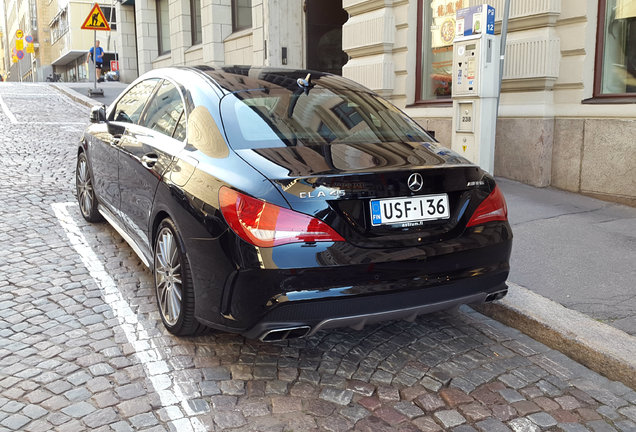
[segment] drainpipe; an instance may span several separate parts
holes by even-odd
[[[503,76],[504,64],[508,26],[508,22],[510,5],[510,0],[505,0],[504,10],[502,20],[501,34],[500,51],[499,87],[499,91],[497,95],[497,116],[498,118],[502,80]]]

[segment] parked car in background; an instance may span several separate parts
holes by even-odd
[[[512,239],[505,201],[492,176],[435,141],[426,131],[387,101],[361,85],[339,76],[310,71],[247,67],[176,67],[154,70],[138,78],[108,107],[95,107],[78,149],[76,185],[81,214],[87,221],[107,220],[128,242],[153,273],[159,313],[168,331],[178,335],[193,335],[211,327],[269,341],[310,335],[322,329],[344,326],[358,328],[381,320],[404,319],[465,303],[480,303],[505,296]]]

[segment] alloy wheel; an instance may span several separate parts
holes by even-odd
[[[168,227],[163,227],[159,234],[154,256],[154,263],[155,283],[160,311],[166,323],[171,326],[175,326],[181,314],[183,285],[181,273],[181,263],[180,256],[174,235]]]
[[[96,222],[101,220],[101,217],[98,211],[97,204],[93,182],[86,155],[82,152],[78,157],[76,169],[76,193],[81,213],[85,220],[92,222]]]

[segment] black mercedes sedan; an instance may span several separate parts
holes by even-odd
[[[153,274],[159,312],[167,330],[177,335],[194,335],[210,327],[268,341],[307,336],[319,330],[345,326],[357,328],[382,320],[413,319],[418,315],[467,303],[481,303],[505,296],[512,239],[504,197],[491,176],[472,163],[437,143],[434,138],[390,103],[363,86],[338,76],[313,71],[233,66],[229,67],[179,67],[154,70],[138,78],[108,107],[94,107],[79,146],[76,171],[76,191],[82,216],[89,221],[106,220],[122,235]]]

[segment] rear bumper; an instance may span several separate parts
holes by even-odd
[[[258,254],[248,253],[242,250],[240,255],[244,262],[225,272],[220,272],[220,260],[213,266],[201,262],[194,273],[198,275],[197,318],[209,326],[258,338],[272,329],[310,327],[304,333],[312,334],[320,329],[345,326],[359,327],[374,322],[393,319],[411,319],[418,315],[462,304],[483,302],[489,294],[506,290],[505,282],[509,271],[509,260],[512,244],[512,234],[508,223],[494,223],[468,230],[455,240],[412,247],[388,249],[365,249],[345,243],[318,243],[314,245],[292,244],[261,250]],[[211,282],[223,278],[220,292],[211,288]],[[245,266],[246,261],[254,263]]]
[[[301,336],[310,336],[320,330],[341,327],[349,327],[359,330],[367,325],[383,321],[403,319],[411,322],[419,315],[447,309],[463,304],[482,303],[490,299],[503,297],[507,291],[504,274],[495,277],[481,278],[474,280],[464,280],[431,288],[362,298],[313,301],[301,304],[282,305],[268,313],[261,321],[243,334],[252,340],[258,338],[272,341],[287,338],[271,336],[278,329],[306,329]],[[299,333],[290,333],[294,337],[299,337]]]

